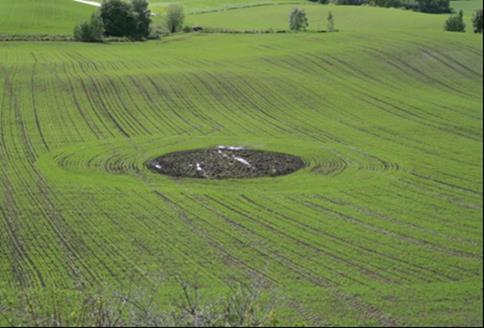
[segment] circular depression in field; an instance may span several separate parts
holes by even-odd
[[[148,167],[152,170],[158,173],[175,177],[183,177],[213,179],[243,178],[266,177],[271,177],[290,174],[304,167],[304,161],[299,157],[292,155],[276,152],[248,149],[243,147],[227,146],[217,146],[217,147],[174,152],[163,155],[148,162]]]

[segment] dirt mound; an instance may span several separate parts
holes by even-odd
[[[242,147],[235,147],[219,146],[214,148],[199,149],[175,152],[167,154],[152,160],[148,163],[148,167],[156,172],[170,176],[213,179],[238,178],[251,178],[256,177],[285,175],[296,171],[304,167],[304,163],[302,159],[296,156],[281,153],[247,149]]]

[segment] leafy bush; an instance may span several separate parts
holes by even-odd
[[[147,0],[132,0],[132,10],[134,14],[134,18],[135,22],[134,30],[130,32],[129,36],[135,39],[140,39],[147,38],[150,34],[151,30],[150,25],[152,21],[151,18],[151,12],[148,7],[149,5]]]
[[[90,19],[91,20],[87,22],[83,22],[74,28],[74,38],[76,41],[87,42],[98,42],[102,41],[104,30],[104,25],[102,19],[98,13],[93,13]]]
[[[135,29],[135,19],[131,4],[128,3],[122,0],[108,0],[103,2],[100,9],[101,17],[103,21],[105,28],[105,34],[108,36],[114,36],[118,37],[129,36],[131,32]]]
[[[308,20],[306,14],[304,10],[298,8],[294,8],[290,15],[289,22],[289,24],[290,30],[295,31],[305,30],[308,26]]]
[[[107,0],[102,3],[100,10],[101,15],[105,28],[105,33],[107,36],[122,37],[127,37],[135,40],[139,40],[148,38],[150,34],[151,12],[148,8],[148,0],[132,0],[129,3],[123,0]]]
[[[444,27],[446,31],[461,32],[465,32],[465,24],[463,18],[463,12],[461,9],[458,14],[450,16],[447,20]]]
[[[184,17],[185,19],[184,11],[182,6],[178,4],[170,4],[167,8],[166,19],[166,23],[168,30],[172,33],[174,33],[180,31],[183,27]]]
[[[474,14],[472,19],[473,29],[475,33],[482,33],[483,27],[483,9],[478,9],[480,10],[476,10]]]

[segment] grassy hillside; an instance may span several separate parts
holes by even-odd
[[[361,7],[349,6],[321,5],[298,5],[308,13],[309,29],[326,29],[328,11],[332,12],[335,18],[336,27],[344,32],[355,31],[387,32],[398,30],[419,30],[424,33],[430,30],[437,31],[442,29],[447,15],[431,15],[397,9],[377,8],[366,6]],[[269,5],[233,10],[194,15],[188,16],[188,22],[194,25],[211,26],[245,30],[256,29],[288,29],[288,16],[295,5]]]
[[[87,19],[93,10],[93,7],[77,3],[71,0],[0,0],[0,35],[23,34],[53,34],[68,35],[72,34],[73,28],[79,21]]]
[[[57,316],[73,316],[87,293],[111,295],[161,285],[154,302],[165,309],[180,295],[177,277],[187,281],[198,275],[205,297],[210,300],[227,293],[239,281],[262,281],[264,301],[275,305],[274,316],[282,323],[313,325],[482,325],[483,234],[483,151],[482,35],[442,32],[446,15],[429,15],[394,9],[326,6],[305,4],[313,29],[325,28],[326,13],[332,9],[339,33],[237,34],[180,34],[157,41],[115,44],[87,44],[71,42],[0,42],[0,326],[10,324],[2,310],[23,303]],[[145,165],[149,160],[167,152],[222,144],[278,151],[301,156],[308,166],[295,174],[274,178],[214,181],[170,178],[152,173]],[[0,22],[0,34],[69,34],[75,24],[95,9],[69,0],[0,0]],[[261,3],[256,0],[238,1],[186,0],[189,24],[238,29],[285,28],[292,3],[221,11],[217,9]],[[151,5],[160,13],[166,3],[158,0]],[[480,4],[473,0],[465,4],[469,8]]]

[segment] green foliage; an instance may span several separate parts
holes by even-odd
[[[473,15],[472,19],[473,29],[474,33],[482,33],[483,29],[483,9],[477,9]]]
[[[416,10],[427,13],[447,13],[451,12],[450,4],[450,0],[416,0]]]
[[[102,3],[100,10],[105,29],[105,34],[108,36],[121,37],[127,37],[131,39],[138,40],[144,39],[148,37],[150,33],[151,16],[151,12],[148,8],[148,1],[144,0],[132,0],[129,3],[123,0],[107,0]]]
[[[103,36],[104,32],[104,25],[100,15],[96,12],[91,15],[90,21],[86,22],[83,22],[74,28],[74,38],[76,41],[87,42],[98,42],[102,41]]]
[[[465,32],[465,28],[466,26],[464,22],[463,16],[463,12],[462,10],[456,15],[452,15],[446,20],[444,28],[446,31],[459,32]]]
[[[327,31],[329,32],[333,32],[335,28],[334,18],[332,13],[330,10],[327,17]]]
[[[104,23],[106,35],[111,36],[121,37],[126,36],[130,36],[132,32],[136,29],[136,23],[134,13],[131,5],[127,2],[123,0],[107,0],[102,3],[102,5],[100,9],[101,17]]]
[[[167,27],[171,34],[180,31],[183,27],[183,25],[185,17],[183,6],[179,4],[171,4],[167,7],[166,12],[166,23]]]
[[[333,3],[337,5],[352,5],[357,6],[362,5],[368,3],[368,0],[332,0]]]
[[[383,7],[393,7],[395,8],[402,7],[404,6],[400,0],[369,0],[368,4],[372,6]]]
[[[383,7],[392,7],[397,8],[402,7],[413,10],[421,12],[432,13],[448,13],[451,11],[450,6],[450,0],[417,0],[413,1],[401,0],[368,0],[368,4],[372,6]]]
[[[134,29],[130,34],[131,37],[135,39],[140,39],[147,38],[150,34],[151,30],[150,25],[152,21],[151,16],[151,12],[149,8],[149,4],[147,0],[132,0],[132,8],[134,15],[135,24]]]
[[[295,31],[305,31],[308,26],[308,19],[304,10],[298,8],[294,8],[291,13],[289,19],[289,26],[290,30]]]

